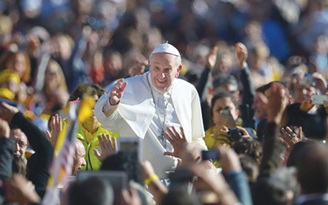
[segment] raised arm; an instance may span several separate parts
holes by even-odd
[[[286,95],[286,91],[282,84],[278,83],[273,83],[269,89],[268,98],[268,102],[266,108],[268,113],[267,120],[267,125],[265,131],[265,135],[263,147],[263,155],[262,160],[260,166],[260,177],[264,177],[269,175],[270,173],[281,165],[281,161],[280,154],[284,151],[285,147],[283,143],[279,139],[279,125],[281,121],[283,113],[288,103],[288,99]],[[266,97],[262,94],[260,94],[261,99]]]
[[[198,81],[196,88],[198,93],[200,97],[201,99],[203,94],[203,93],[208,80],[209,74],[210,74],[212,69],[216,63],[217,59],[217,54],[218,48],[216,45],[210,52],[207,56],[206,61],[206,65],[202,72],[199,80]]]
[[[245,174],[242,170],[242,168],[237,154],[230,148],[221,145],[221,146],[216,147],[218,152],[220,157],[219,157],[218,161],[222,168],[223,173],[227,181],[231,188],[234,192],[239,200],[243,205],[252,205],[252,199],[251,194],[246,175]]]
[[[53,155],[53,146],[46,137],[45,133],[44,133],[36,126],[32,122],[25,118],[23,114],[15,107],[11,106],[7,104],[3,104],[0,109],[4,113],[5,119],[10,125],[15,126],[21,129],[26,135],[31,146],[35,152],[28,160],[27,169],[27,174],[26,176],[35,186],[37,193],[42,197],[45,191],[49,175],[49,167],[51,163]]]
[[[240,79],[243,89],[242,96],[242,103],[240,108],[241,112],[241,115],[243,119],[244,127],[250,127],[254,129],[255,127],[255,122],[253,118],[254,116],[254,110],[251,108],[252,106],[255,95],[255,90],[254,86],[252,82],[250,72],[247,63],[248,51],[245,45],[241,43],[237,43],[235,46],[237,59],[238,59],[238,64],[240,72]]]

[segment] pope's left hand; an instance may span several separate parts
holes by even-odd
[[[185,148],[188,143],[188,141],[184,133],[184,131],[182,127],[180,127],[181,135],[177,132],[174,126],[170,127],[168,127],[166,131],[165,130],[164,135],[169,142],[170,142],[173,147],[173,152],[169,152],[169,151],[164,152],[164,155],[175,156],[173,157],[181,158],[181,153]]]

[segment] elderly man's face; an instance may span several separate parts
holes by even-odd
[[[164,53],[155,53],[157,54],[153,54],[151,58],[149,63],[150,67],[150,71],[152,82],[156,89],[160,91],[166,91],[171,85],[173,81],[179,74],[183,66],[179,65],[179,61],[178,57],[170,54]]]
[[[72,171],[72,175],[74,175],[75,176],[79,170],[81,170],[83,166],[86,166],[85,155],[86,154],[85,149],[81,141],[77,139],[76,138],[75,145],[75,151],[74,162]]]
[[[14,155],[15,157],[24,158],[28,143],[27,142],[27,138],[25,134],[19,129],[13,129],[12,131],[11,129],[10,137],[14,139],[15,141],[15,146]]]

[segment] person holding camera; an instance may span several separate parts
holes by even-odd
[[[225,91],[219,91],[212,99],[211,104],[211,108],[212,112],[211,112],[213,124],[210,128],[206,130],[206,134],[204,140],[209,150],[220,144],[226,144],[230,146],[236,141],[243,137],[252,137],[257,139],[255,132],[252,128],[247,128],[240,126],[241,124],[239,120],[239,116],[238,101],[232,93]]]
[[[157,45],[150,55],[149,60],[149,72],[144,74],[125,79],[121,79],[112,87],[110,92],[99,99],[94,110],[96,116],[105,128],[112,130],[119,131],[121,137],[138,137],[142,139],[140,144],[142,151],[141,156],[141,160],[148,160],[154,167],[160,178],[166,178],[166,172],[172,170],[176,167],[178,161],[176,157],[179,147],[188,142],[197,142],[202,149],[207,149],[203,140],[204,134],[203,124],[198,93],[193,85],[185,81],[178,78],[180,72],[182,68],[181,61],[181,56],[178,50],[173,46],[167,43]],[[167,128],[171,128],[173,132],[177,132],[181,134],[181,126],[185,134],[185,138],[176,141],[172,144],[166,138],[164,134]]]

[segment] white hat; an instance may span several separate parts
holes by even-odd
[[[180,53],[179,52],[174,46],[166,42],[166,43],[161,44],[155,47],[151,54],[152,56],[152,54],[161,53],[166,53],[178,56],[179,57],[180,57]]]

